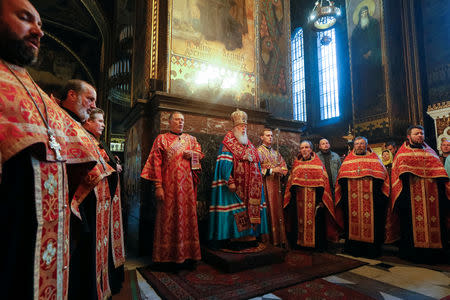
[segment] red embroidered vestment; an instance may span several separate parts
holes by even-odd
[[[341,202],[342,198],[342,188],[339,180],[344,178],[347,179],[348,197],[348,223],[349,229],[348,237],[352,240],[373,243],[375,239],[375,229],[374,202],[373,179],[379,179],[383,181],[382,192],[386,197],[389,197],[389,177],[386,169],[376,154],[369,149],[365,155],[357,155],[352,151],[345,159],[339,171],[336,183],[335,194],[337,215],[343,215]]]
[[[399,225],[399,213],[395,206],[398,199],[403,189],[406,188],[410,190],[410,196],[413,231],[414,246],[420,248],[442,248],[441,233],[440,223],[450,224],[450,212],[446,212],[445,216],[446,220],[440,220],[440,206],[437,179],[446,180],[445,187],[446,202],[450,200],[450,184],[448,180],[448,176],[436,153],[427,145],[422,149],[412,148],[405,142],[398,151],[393,162],[391,177],[392,187],[392,191],[388,210],[386,242],[390,243],[400,238]],[[401,176],[409,173],[409,186],[404,188]]]
[[[312,159],[306,161],[299,159],[295,159],[292,171],[287,184],[284,199],[284,208],[288,205],[291,199],[291,187],[297,187],[296,191],[298,227],[298,244],[304,246],[311,247],[315,247],[315,238],[316,226],[315,222],[316,212],[316,188],[323,188],[322,202],[327,210],[326,218],[327,238],[333,241],[337,241],[339,227],[343,227],[341,219],[336,218],[333,201],[331,196],[331,192],[327,173],[321,161],[316,154],[312,153]]]
[[[34,205],[37,222],[35,241],[33,276],[33,299],[67,299],[69,264],[69,236],[70,212],[68,194],[68,186],[73,178],[67,176],[67,170],[77,165],[78,175],[83,176],[94,164],[96,158],[85,146],[86,135],[82,132],[72,130],[73,122],[59,106],[55,103],[38,87],[40,94],[24,69],[10,64],[11,68],[29,91],[54,133],[55,140],[59,143],[60,161],[56,159],[54,150],[49,147],[49,137],[47,128],[37,108],[21,84],[9,70],[4,63],[0,61],[0,169],[12,157],[27,148],[33,147],[33,154],[30,158],[33,170],[34,184],[34,198],[29,205]],[[44,101],[47,109],[48,115],[45,114]]]
[[[200,260],[201,256],[198,230],[196,204],[197,193],[196,178],[197,174],[192,169],[198,169],[199,159],[203,157],[200,146],[195,137],[185,134],[177,135],[170,133],[165,133],[157,136],[140,177],[149,180],[154,181],[156,185],[164,189],[164,201],[157,203],[157,209],[154,233],[153,254],[153,262],[172,262],[181,263],[187,259]],[[183,152],[188,150],[193,151],[193,156],[190,160],[183,158]]]
[[[283,158],[277,151],[272,148],[268,148],[262,145],[257,149],[260,157],[263,179],[266,203],[267,203],[270,223],[270,236],[272,244],[277,245],[286,244],[287,242],[285,230],[285,222],[283,212],[283,199],[281,193],[281,174],[268,174],[269,170],[279,166],[285,175],[288,172],[286,164]]]

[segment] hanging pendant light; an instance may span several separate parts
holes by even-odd
[[[334,1],[325,0],[319,0],[315,2],[315,5],[309,17],[309,22],[313,30],[318,31],[323,31],[332,28],[336,23],[337,19],[341,16],[341,12],[340,8],[339,8],[334,5]],[[328,5],[324,5],[324,2],[328,2]]]

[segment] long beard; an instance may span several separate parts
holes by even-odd
[[[14,34],[5,24],[0,24],[0,57],[6,61],[17,65],[23,67],[30,65],[37,61],[38,51],[35,51],[34,48],[30,47],[26,45],[25,40],[31,38],[28,36],[23,39],[17,39]]]
[[[236,138],[239,142],[239,143],[243,145],[247,145],[248,141],[248,137],[246,133],[242,134],[242,133],[236,130],[233,130],[233,133]]]
[[[369,17],[365,16],[367,17],[361,17],[361,22],[360,20],[361,27],[362,29],[366,29],[368,27],[370,20],[369,22]]]

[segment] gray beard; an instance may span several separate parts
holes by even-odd
[[[367,17],[362,17],[360,22],[361,26],[362,29],[366,29],[368,27],[369,23],[369,18]]]
[[[241,134],[241,133],[237,131],[233,131],[233,133],[236,138],[239,142],[239,143],[243,145],[247,145],[248,141],[248,137],[246,133],[245,134]]]

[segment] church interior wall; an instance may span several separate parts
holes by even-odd
[[[423,36],[424,58],[426,70],[426,84],[428,92],[427,95],[428,101],[427,105],[433,105],[450,100],[450,50],[448,38],[444,37],[445,33],[450,32],[450,21],[448,17],[450,13],[450,7],[446,0],[427,1],[421,0],[421,5]]]
[[[140,172],[147,159],[153,141],[157,134],[169,132],[169,116],[172,110],[161,110],[156,113],[151,109],[151,103],[147,103],[144,109],[144,117],[139,118],[127,131],[127,136],[125,156],[124,192],[126,196],[125,214],[127,214],[127,231],[132,242],[128,247],[137,253],[147,254],[151,252],[155,206],[154,191],[152,184],[147,181],[140,179]],[[195,136],[202,147],[202,151],[205,155],[201,162],[202,169],[197,198],[197,210],[200,236],[201,240],[206,242],[208,226],[208,215],[211,190],[211,181],[213,177],[218,150],[224,136],[232,127],[231,120],[227,117],[219,117],[197,113],[183,112],[185,119],[184,132]],[[281,131],[278,140],[278,147],[290,168],[299,148],[300,132]],[[248,137],[256,147],[260,145],[260,134],[265,125],[264,120],[258,121],[254,119],[248,123]]]
[[[449,99],[450,87],[449,83],[450,49],[444,33],[449,31],[450,23],[447,17],[450,9],[445,0],[416,2],[416,17],[403,13],[402,6],[412,0],[391,1],[385,0],[364,0],[379,5],[379,17],[383,50],[383,95],[385,104],[376,103],[377,109],[361,111],[353,99],[351,38],[353,27],[353,10],[362,0],[336,0],[336,4],[345,12],[336,27],[339,76],[340,118],[323,123],[319,116],[319,102],[316,34],[307,26],[307,19],[313,3],[309,1],[293,1],[247,0],[241,2],[254,10],[243,19],[235,15],[228,16],[242,26],[245,18],[253,22],[253,45],[254,68],[247,79],[254,80],[247,91],[252,97],[229,101],[220,90],[210,89],[208,93],[182,93],[189,85],[175,83],[173,71],[185,71],[188,65],[172,64],[172,21],[170,12],[183,11],[183,5],[189,2],[212,5],[210,0],[182,1],[115,0],[111,6],[96,0],[86,2],[103,10],[102,15],[91,15],[84,5],[72,0],[64,2],[69,6],[45,0],[33,0],[43,18],[47,35],[43,38],[39,61],[29,72],[48,93],[56,92],[68,78],[81,78],[102,89],[97,104],[107,111],[109,123],[120,124],[114,130],[126,137],[124,178],[125,212],[132,248],[148,251],[149,244],[139,245],[138,240],[149,239],[152,207],[146,203],[152,193],[151,187],[140,183],[140,172],[156,135],[168,129],[167,119],[170,111],[182,109],[185,114],[185,131],[197,137],[207,155],[203,161],[204,171],[199,192],[199,221],[205,223],[212,174],[218,147],[224,134],[232,127],[226,114],[208,110],[211,104],[224,105],[229,112],[238,107],[258,115],[249,122],[249,139],[259,146],[259,131],[265,126],[275,128],[285,121],[288,125],[282,128],[279,138],[279,148],[289,167],[298,150],[300,138],[309,138],[317,145],[320,137],[328,137],[334,151],[343,154],[348,150],[346,140],[342,138],[350,129],[353,135],[366,135],[371,143],[379,144],[388,140],[404,141],[406,127],[411,123],[411,109],[423,109],[429,106],[445,106]],[[130,77],[130,108],[116,107],[108,112],[107,90],[111,83],[102,84],[103,77],[117,51],[117,31],[130,20],[134,28],[132,66]],[[304,27],[305,47],[306,90],[308,118],[306,123],[292,121],[293,116],[291,79],[290,35],[299,26]],[[406,18],[418,26],[419,73],[424,79],[422,107],[413,108],[407,94],[407,66],[413,63],[405,57],[405,31],[402,25]],[[434,136],[443,134],[450,121],[447,117],[437,118],[435,122],[425,114],[425,127],[429,143],[435,147]],[[167,108],[151,101],[158,91],[176,96],[178,104]],[[239,56],[233,56],[236,41],[224,41],[223,48],[229,57],[239,60]],[[96,22],[102,19],[107,19],[111,37],[106,37]],[[203,101],[206,105],[203,111],[189,107],[190,99]],[[143,111],[133,122],[125,125],[137,104]],[[211,60],[188,57],[194,64]],[[201,19],[195,10],[192,19],[194,25]],[[197,37],[202,34],[195,25],[193,29]],[[127,16],[120,13],[120,9],[126,9]],[[112,40],[109,44],[105,44],[106,39]]]

